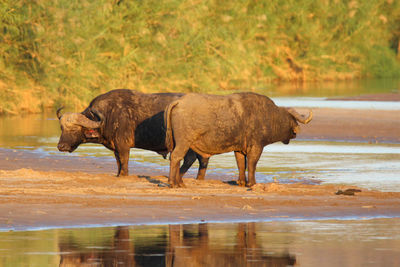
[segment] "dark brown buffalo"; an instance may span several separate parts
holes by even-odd
[[[81,113],[70,113],[60,114],[60,108],[57,112],[57,116],[60,122],[62,131],[58,145],[59,151],[64,151],[73,152],[81,143],[95,143],[102,144],[106,147],[114,152],[118,167],[118,171],[117,176],[121,176],[128,175],[128,165],[130,148],[134,147],[154,151],[166,157],[168,152],[165,146],[165,131],[163,117],[164,110],[169,103],[179,98],[184,94],[169,93],[146,94],[126,89],[117,89],[98,96],[92,100],[89,106]],[[197,155],[193,151],[189,151],[185,157],[184,163],[181,168],[182,175],[186,172],[193,163],[198,156],[200,164],[198,179],[203,179],[207,165],[207,161],[203,160]]]
[[[239,171],[239,177],[238,184],[250,186],[255,185],[255,169],[264,147],[269,144],[280,141],[286,144],[299,132],[298,122],[306,124],[312,119],[312,111],[306,119],[293,110],[276,106],[272,100],[265,96],[254,93],[237,93],[226,96],[199,94],[188,94],[173,102],[168,106],[164,115],[167,129],[166,136],[166,145],[171,154],[169,182],[171,186],[183,186],[183,182],[178,172],[180,161],[190,148],[207,160],[211,155],[234,151]],[[248,180],[246,184],[245,168],[248,167]]]

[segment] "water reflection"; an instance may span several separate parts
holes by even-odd
[[[11,232],[0,232],[0,266],[180,266],[335,266],[400,266],[400,217],[389,219],[312,221],[284,221],[233,223],[212,223],[177,225],[147,225],[69,229],[56,229],[39,231]]]
[[[47,139],[59,135],[60,129],[59,122],[51,117],[56,115],[42,114],[33,114],[35,115],[17,116],[0,116],[0,146],[5,147],[19,148],[22,147],[34,147],[36,148],[45,145]]]
[[[213,244],[209,238],[208,224],[188,225],[170,225],[168,228],[168,233],[162,233],[158,236],[154,237],[157,242],[149,242],[151,246],[141,246],[140,242],[135,242],[130,235],[130,231],[128,227],[117,227],[113,236],[111,242],[106,242],[100,246],[82,248],[80,244],[71,236],[64,237],[59,243],[60,255],[60,266],[88,266],[92,265],[101,266],[194,266],[293,266],[296,262],[296,257],[287,253],[283,253],[280,255],[269,255],[268,251],[264,251],[257,238],[255,223],[239,223],[237,226],[237,232],[232,244]]]
[[[127,227],[116,227],[114,235],[110,244],[108,242],[99,247],[92,247],[82,248],[80,243],[74,240],[73,236],[67,236],[60,240],[59,245],[60,254],[61,254],[59,266],[88,266],[92,265],[101,266],[115,266],[119,265],[126,266],[141,266],[136,264],[135,265],[134,250],[134,246],[130,239],[129,228]],[[157,266],[156,264],[151,266]]]
[[[265,88],[256,89],[255,91],[273,97],[289,96],[316,97],[327,97],[350,96],[369,94],[382,93],[398,92],[400,87],[400,83],[399,79],[366,79],[362,80],[340,81],[331,81],[307,83],[283,83],[270,85]]]

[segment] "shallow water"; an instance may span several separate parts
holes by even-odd
[[[267,183],[275,181],[282,183],[300,182],[305,183],[336,183],[354,185],[382,191],[400,191],[400,144],[379,144],[336,142],[295,141],[288,145],[277,143],[266,147],[257,165],[256,179],[258,183]],[[211,157],[207,173],[209,177],[225,180],[237,179],[238,173],[233,152]],[[134,149],[132,153],[132,160],[145,165],[147,164],[164,171],[167,175],[170,163],[153,152]],[[187,177],[195,177],[197,170],[197,163],[186,176]]]
[[[400,266],[400,219],[374,219],[372,220],[342,221],[316,221],[221,223],[214,223],[175,225],[127,226],[72,229],[53,229],[38,231],[0,232],[0,266],[200,266],[364,266]]]

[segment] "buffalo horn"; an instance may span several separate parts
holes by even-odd
[[[85,116],[82,114],[78,113],[76,117],[75,125],[76,124],[80,125],[86,128],[99,128],[101,125],[101,121],[94,121],[89,119]]]
[[[61,114],[61,110],[65,107],[59,107],[61,108],[57,109],[56,114],[58,119],[60,120],[62,115]]]
[[[304,116],[299,114],[298,112],[291,108],[289,108],[288,111],[298,122],[305,124],[309,123],[312,120],[313,114],[311,110],[309,112],[309,116],[306,118],[304,118]]]

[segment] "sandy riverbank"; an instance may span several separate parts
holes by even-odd
[[[136,168],[134,162],[130,162],[132,176],[121,178],[114,177],[116,167],[114,162],[90,158],[55,156],[38,157],[35,153],[16,150],[0,149],[0,229],[15,229],[38,228],[45,226],[57,227],[108,224],[134,224],[180,222],[222,221],[233,220],[261,220],[331,218],[367,218],[377,216],[400,216],[400,193],[369,191],[364,189],[353,196],[335,195],[336,190],[349,188],[341,185],[269,184],[257,184],[253,189],[245,188],[215,180],[197,181],[191,178],[185,179],[187,188],[179,189],[171,189],[166,187],[167,178],[160,171],[141,168]],[[350,140],[355,141],[400,143],[400,128],[398,112],[384,111],[369,111],[334,109],[314,109],[314,120],[308,125],[303,126],[299,139],[326,140]]]
[[[80,172],[55,172],[35,171],[28,169],[21,169],[14,171],[0,171],[1,192],[0,209],[0,229],[12,229],[34,228],[44,226],[71,226],[119,224],[142,224],[153,223],[219,221],[236,220],[242,221],[259,220],[333,218],[365,218],[379,216],[400,216],[400,193],[392,193],[363,190],[353,196],[335,195],[336,190],[347,188],[339,185],[269,184],[259,184],[250,190],[214,180],[200,182],[193,179],[185,179],[186,189],[171,189],[164,186],[168,180],[163,176],[132,176],[118,179],[111,175],[91,174]]]

